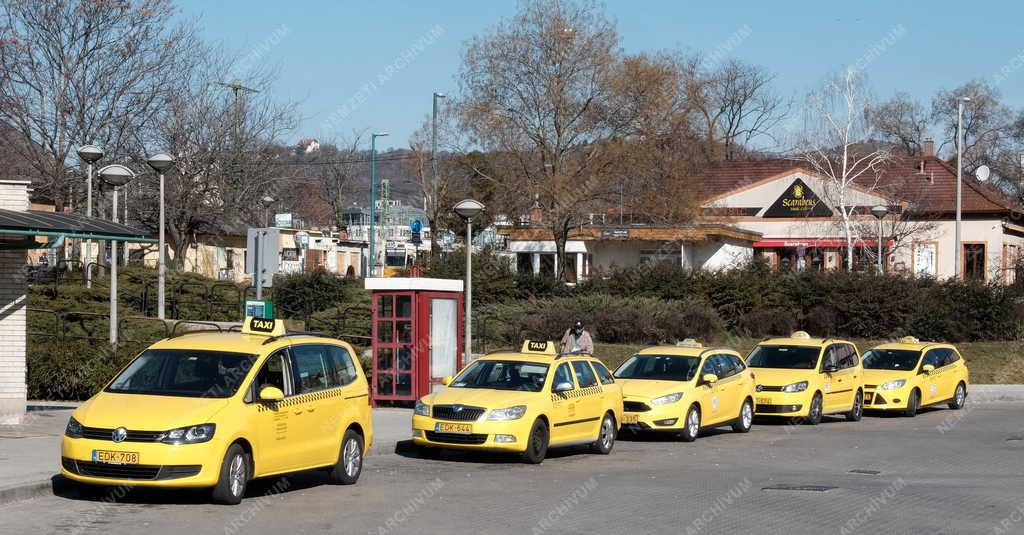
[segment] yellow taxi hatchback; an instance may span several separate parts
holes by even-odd
[[[536,464],[543,461],[550,447],[588,444],[594,453],[607,454],[612,450],[622,417],[622,392],[612,375],[600,361],[590,355],[556,354],[557,343],[550,341],[526,341],[520,352],[502,352],[489,354],[471,363],[452,380],[445,378],[446,388],[423,397],[416,404],[412,422],[412,439],[426,457],[442,448],[518,453],[525,462]]]
[[[367,381],[351,346],[339,340],[300,333],[286,333],[280,321],[246,318],[242,332],[193,332],[159,341],[141,353],[98,393],[73,412],[61,444],[61,473],[66,477],[85,484],[166,487],[210,488],[214,502],[232,504],[241,502],[250,479],[315,468],[326,469],[332,483],[354,484],[360,476],[364,456],[373,439]]]
[[[746,363],[754,374],[756,383],[756,415],[798,417],[810,425],[817,425],[825,414],[843,414],[848,421],[859,421],[863,414],[864,386],[863,369],[855,343],[843,340],[812,338],[805,332],[797,331],[788,338],[769,339],[758,344],[747,357]]]
[[[701,429],[731,425],[735,432],[745,433],[750,431],[755,410],[755,386],[753,374],[747,369],[739,353],[728,349],[706,348],[691,339],[677,345],[646,348],[626,360],[613,374],[623,389],[624,409],[623,423],[625,428],[635,431],[652,431],[676,433],[679,438],[687,442],[695,440]]]
[[[922,342],[912,337],[904,337],[897,343],[884,344],[871,349],[863,355],[865,382],[865,408],[870,410],[897,411],[911,418],[923,407],[945,403],[953,410],[961,409],[966,401],[969,382],[969,373],[965,361],[953,344]]]

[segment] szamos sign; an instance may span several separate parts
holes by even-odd
[[[796,179],[787,189],[764,213],[762,217],[771,218],[816,217],[832,217],[832,210],[800,179]]]

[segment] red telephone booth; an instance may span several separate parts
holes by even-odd
[[[372,293],[372,350],[373,354],[371,400],[375,406],[381,404],[408,405],[440,386],[442,377],[454,375],[462,366],[463,317],[463,280],[387,277],[389,278],[366,278],[364,287]]]

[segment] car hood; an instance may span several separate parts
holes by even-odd
[[[448,387],[444,389],[426,396],[421,400],[430,405],[438,405],[458,404],[488,408],[502,408],[517,405],[524,405],[544,394],[518,391],[506,391],[490,389],[465,388],[461,387],[457,388]]]
[[[678,392],[684,392],[690,390],[690,383],[681,381],[636,379],[616,379],[616,382],[621,385],[624,398],[643,399],[647,400]]]
[[[913,370],[889,370],[865,369],[863,377],[866,384],[880,385],[886,382],[894,380],[903,379],[910,380],[914,375]]]
[[[101,392],[81,405],[72,415],[85,427],[108,428],[124,427],[131,430],[162,431],[190,425],[210,423],[214,415],[228,405],[229,400],[224,398],[183,397]]]
[[[783,386],[797,382],[813,380],[817,374],[816,370],[796,369],[760,368],[749,368],[754,375],[756,384],[770,386]]]

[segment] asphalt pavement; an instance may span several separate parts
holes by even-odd
[[[0,533],[342,533],[346,534],[437,533],[685,533],[843,533],[996,533],[1024,533],[1024,402],[989,401],[971,403],[963,410],[929,409],[914,419],[869,415],[858,424],[831,417],[817,427],[758,421],[750,434],[738,435],[726,430],[708,432],[690,445],[658,437],[621,437],[610,456],[597,456],[578,449],[554,450],[544,463],[534,467],[500,455],[447,453],[437,460],[419,459],[406,442],[408,411],[377,411],[374,419],[380,435],[357,486],[329,486],[324,475],[315,471],[252,483],[247,500],[235,507],[211,505],[194,492],[109,489],[95,495],[82,495],[73,487],[58,486],[56,493],[0,506]]]

